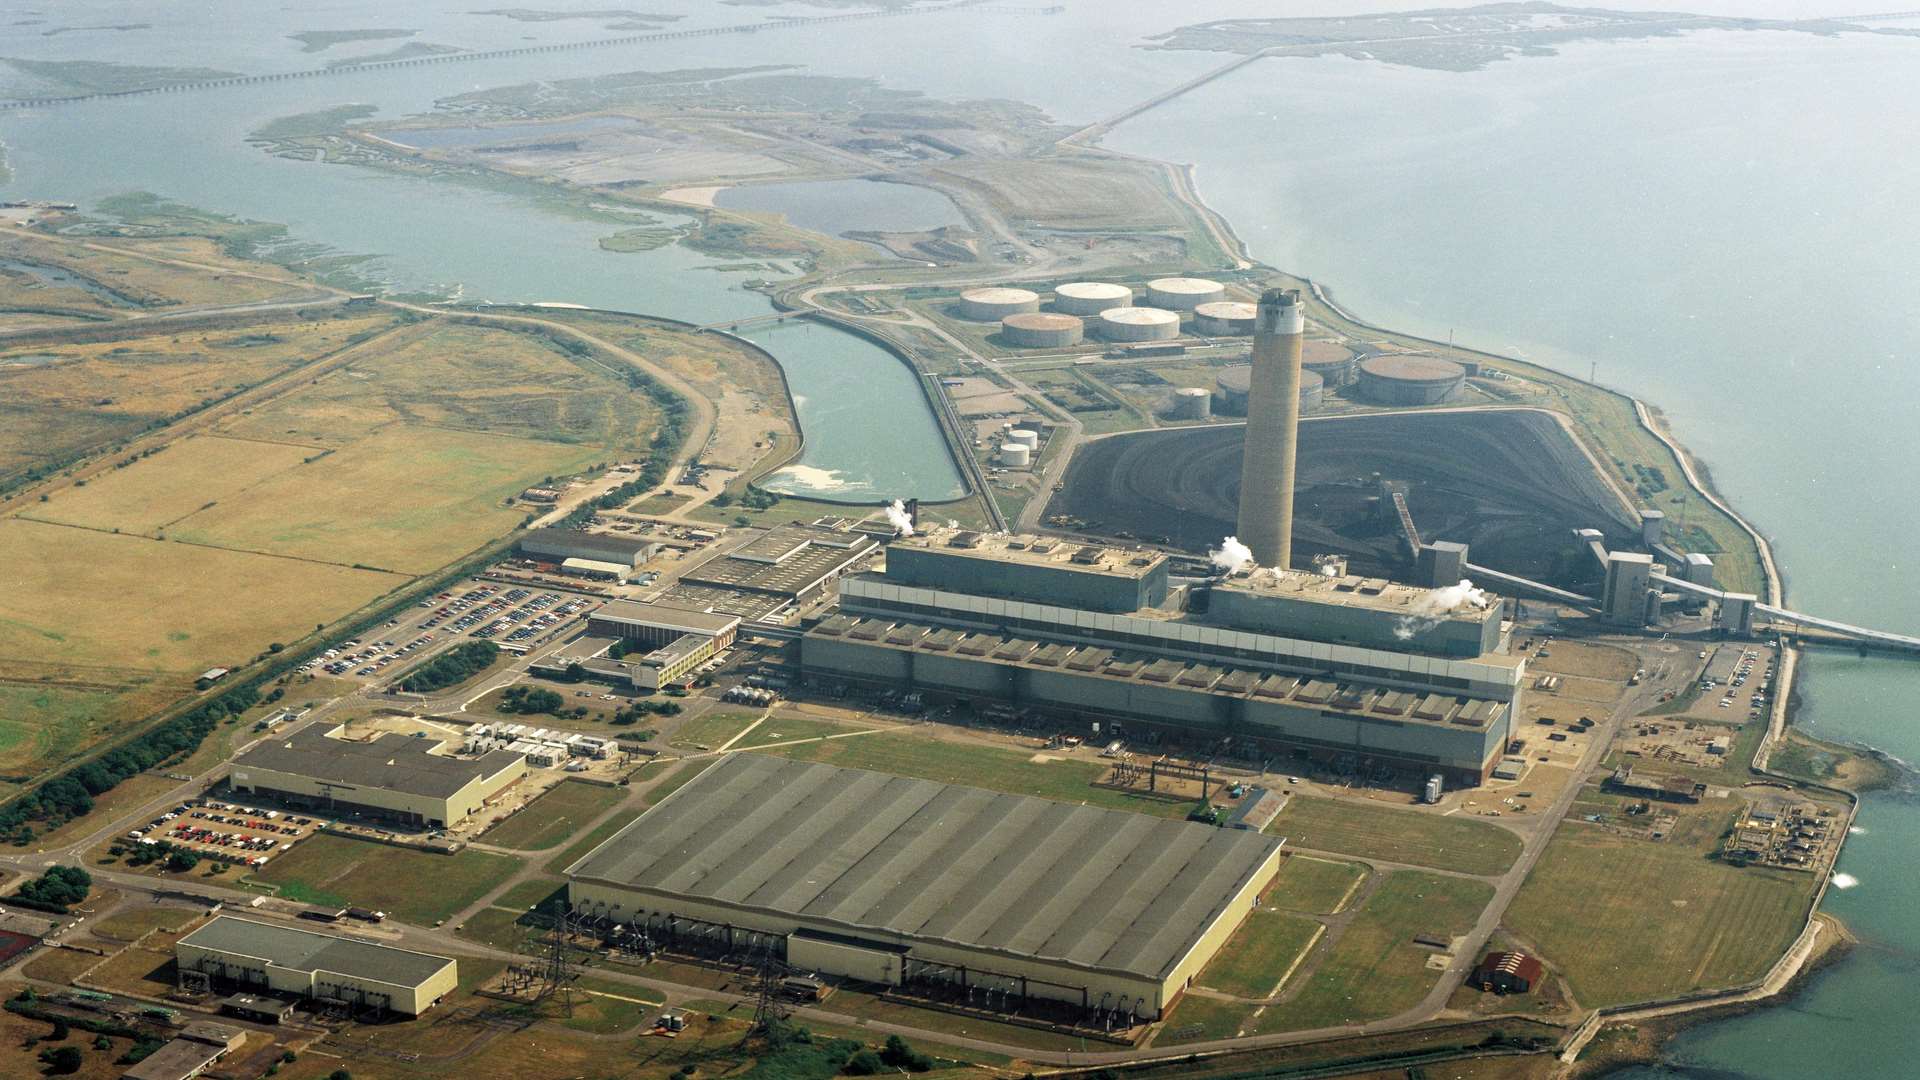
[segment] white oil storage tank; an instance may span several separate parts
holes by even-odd
[[[1258,306],[1252,303],[1232,301],[1215,301],[1197,305],[1195,309],[1194,329],[1196,333],[1209,336],[1251,335],[1254,331]]]
[[[1010,467],[1026,467],[1030,465],[1032,451],[1030,447],[1017,443],[1009,442],[1001,445],[998,449],[998,456],[1000,464]]]
[[[1101,282],[1071,282],[1056,287],[1053,306],[1056,311],[1068,314],[1085,316],[1096,315],[1113,308],[1130,306],[1133,299],[1133,289],[1123,285]]]
[[[1024,289],[1005,287],[983,287],[963,291],[960,298],[960,312],[963,317],[973,321],[996,322],[1009,316],[1038,310],[1039,298],[1036,293]]]
[[[1217,282],[1197,278],[1175,277],[1150,280],[1148,287],[1147,305],[1170,310],[1183,311],[1193,311],[1201,304],[1224,300],[1225,287]]]
[[[1039,312],[1029,312],[1006,316],[1001,321],[1002,335],[1009,344],[1022,348],[1064,347],[1079,344],[1083,340],[1084,324],[1081,318],[1074,315]]]
[[[1031,449],[1037,448],[1039,440],[1038,432],[1032,429],[1022,428],[1016,428],[1008,430],[1006,442],[1023,446]]]
[[[1098,317],[1101,335],[1108,340],[1119,342],[1137,342],[1175,339],[1179,336],[1180,322],[1177,312],[1151,307],[1120,307],[1101,312]]]
[[[1204,420],[1211,416],[1211,392],[1205,388],[1191,387],[1182,387],[1174,391],[1171,412],[1172,418],[1180,420]]]

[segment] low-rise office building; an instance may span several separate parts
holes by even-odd
[[[312,1000],[322,1004],[375,1009],[411,1016],[420,1015],[457,987],[457,964],[451,959],[343,936],[221,914],[175,943],[178,968],[203,973],[222,983]]]
[[[246,1033],[243,1029],[202,1021],[188,1023],[177,1035],[121,1074],[121,1080],[193,1080],[244,1042]]]
[[[914,991],[958,985],[1007,1010],[1040,999],[1082,1014],[1146,1020],[1159,1017],[1229,939],[1277,871],[1283,842],[1276,837],[755,754],[737,754],[705,771],[567,869],[569,901],[578,913],[633,927],[657,939],[731,942],[740,950],[770,946],[796,968]]]
[[[236,791],[266,796],[289,804],[314,808],[330,815],[357,813],[420,827],[444,828],[465,819],[526,774],[523,756],[499,750],[476,757],[458,757],[442,753],[436,741],[388,733],[367,741],[340,738],[344,725],[325,731],[316,723],[287,736],[263,740],[235,759],[229,781]]]

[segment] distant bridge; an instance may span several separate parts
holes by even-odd
[[[697,331],[708,332],[719,331],[736,332],[748,328],[774,325],[783,321],[810,317],[813,313],[809,310],[802,309],[777,312],[718,322],[697,327]]]
[[[1013,14],[1049,14],[1058,9],[996,8],[982,0],[959,0],[935,7],[907,7],[642,34],[567,43],[451,53],[387,60],[377,60],[289,72],[227,77],[115,91],[103,91],[67,96],[19,99],[0,101],[0,110],[35,108],[101,100],[218,89],[439,64],[526,56],[733,34],[746,34],[866,20],[975,9]]]

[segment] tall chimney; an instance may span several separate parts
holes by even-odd
[[[1304,321],[1298,290],[1271,289],[1259,301],[1254,343],[1236,535],[1262,566],[1291,570],[1291,545]]]

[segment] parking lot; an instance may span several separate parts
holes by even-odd
[[[598,605],[598,600],[562,592],[471,581],[463,592],[447,591],[420,603],[421,612],[389,620],[384,626],[360,638],[341,641],[301,667],[301,671],[368,680],[387,676],[395,666],[410,667],[409,661],[423,658],[437,644],[450,644],[461,639],[493,640],[509,652],[523,652],[559,630],[567,621]]]
[[[263,810],[212,800],[184,803],[128,834],[128,839],[144,846],[157,847],[163,840],[174,849],[189,851],[203,858],[234,865],[263,866],[324,825],[324,821],[275,810]]]

